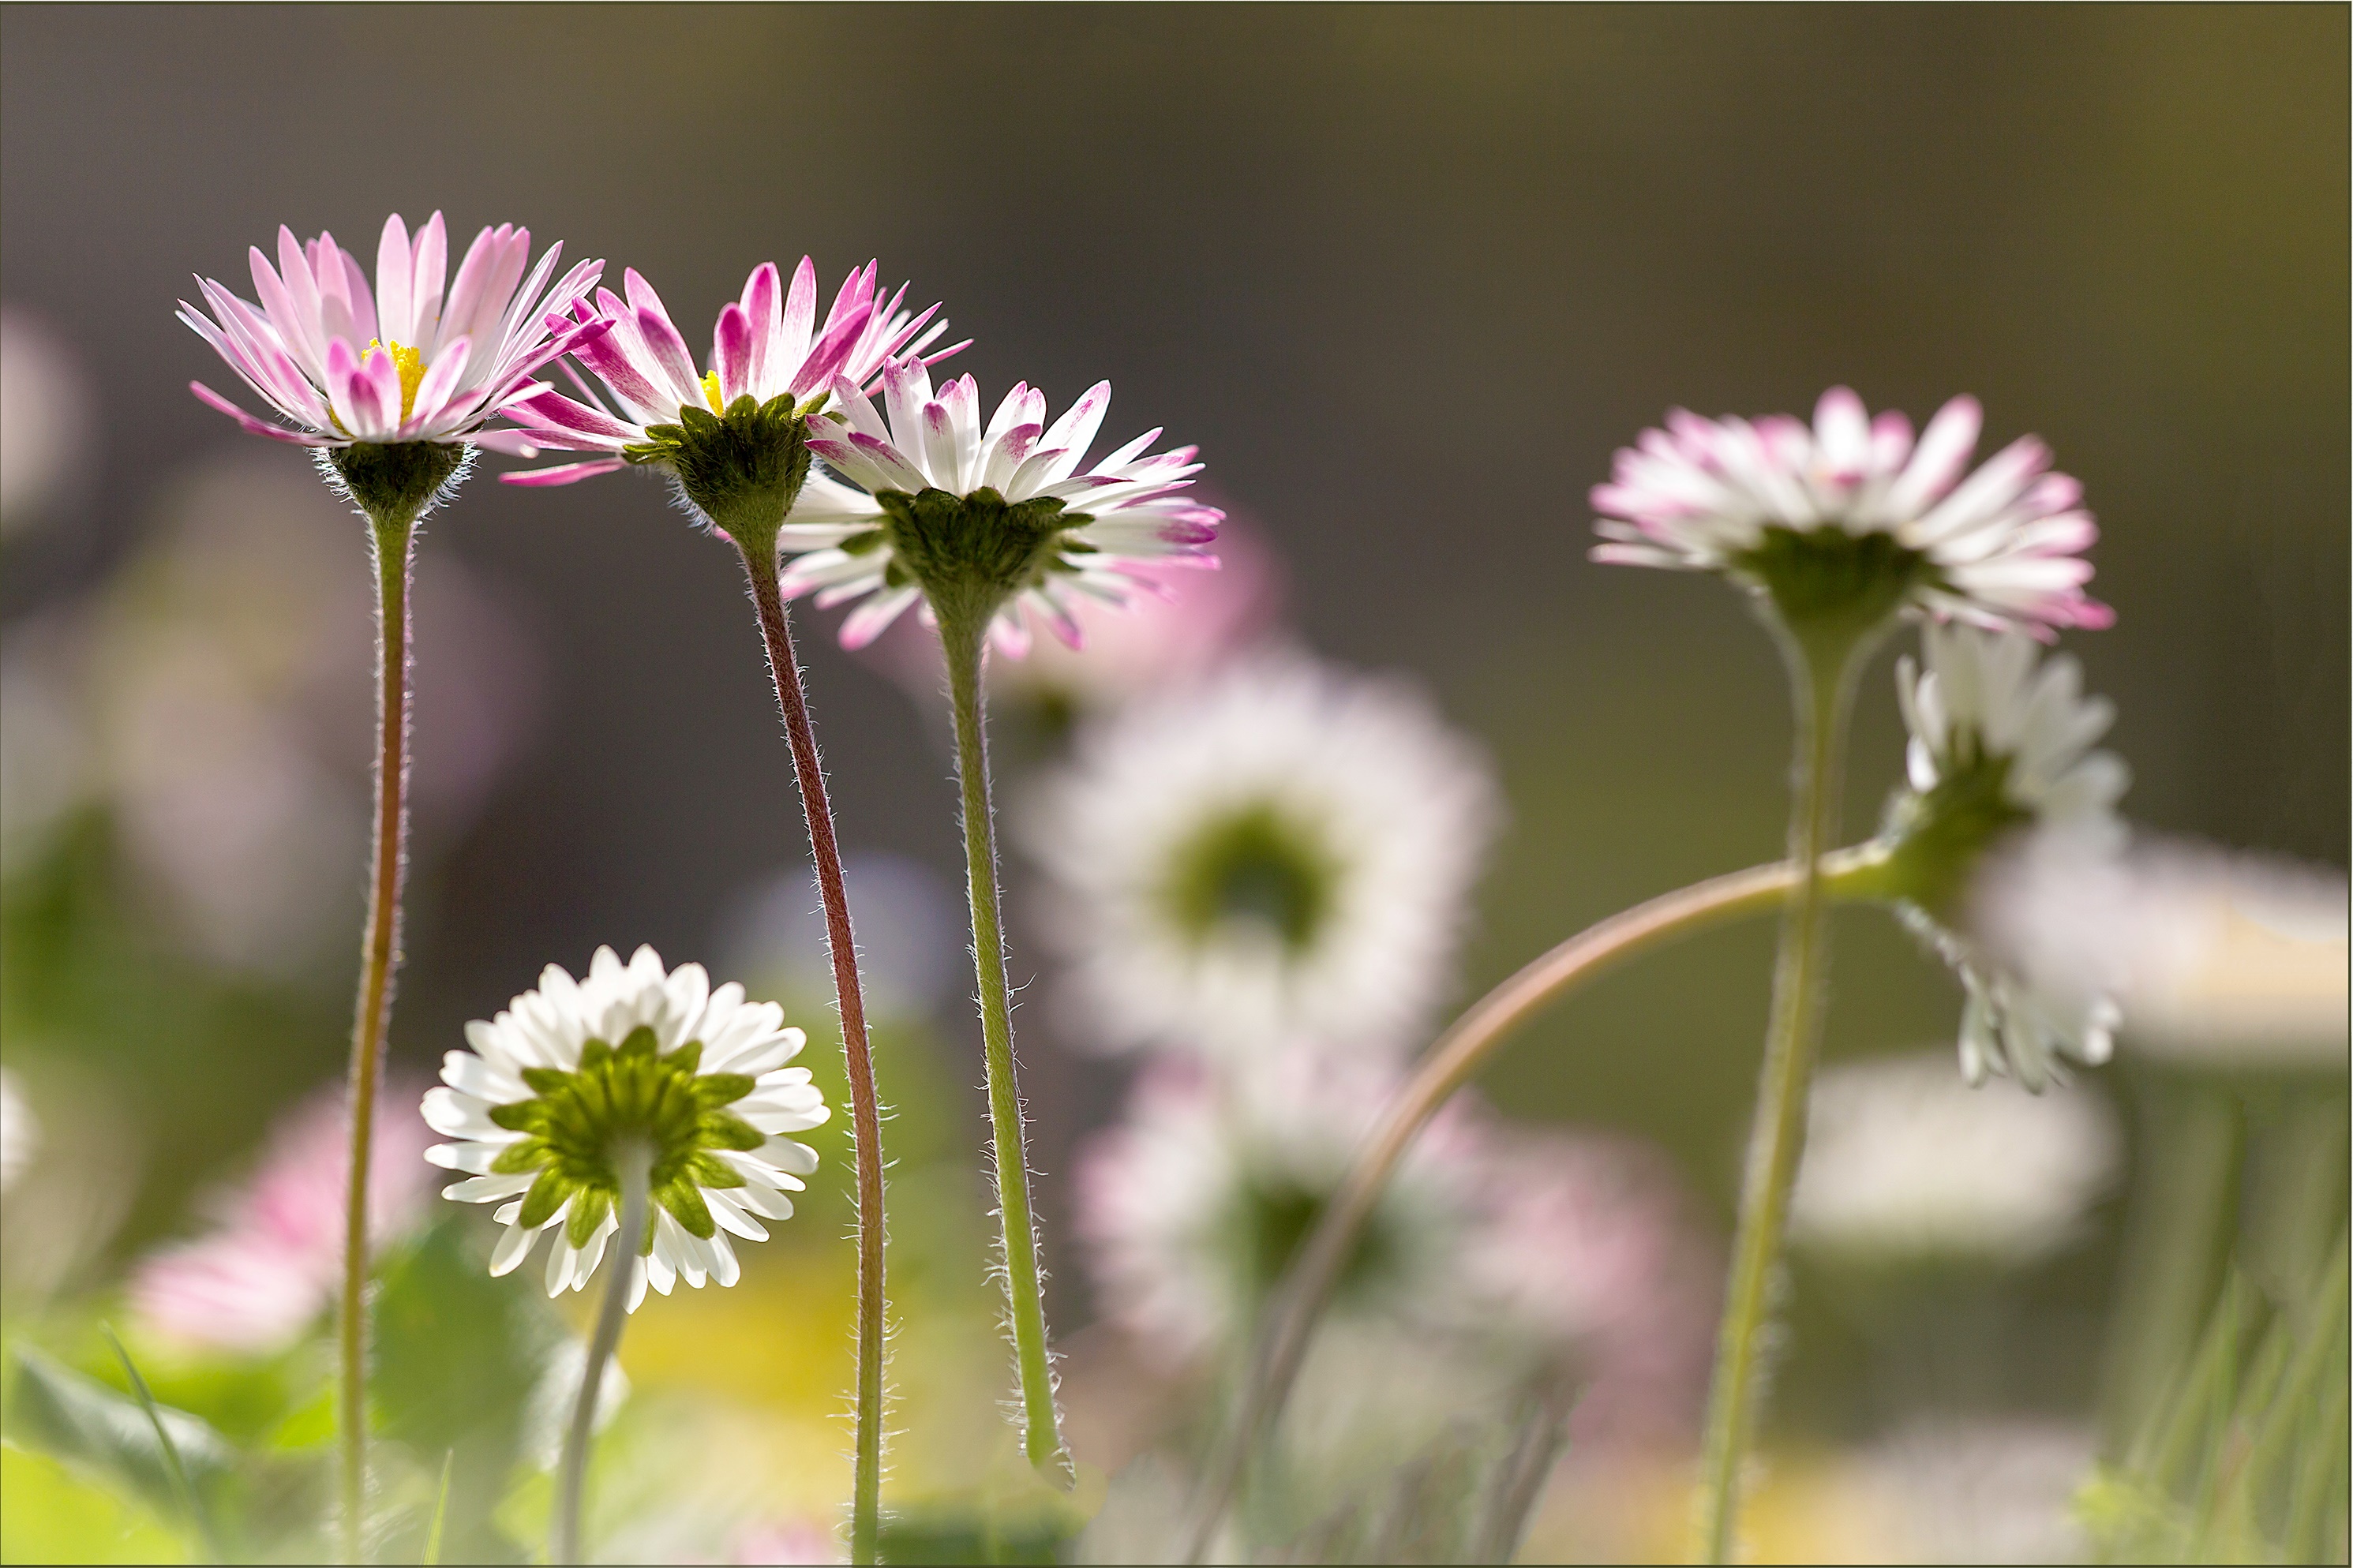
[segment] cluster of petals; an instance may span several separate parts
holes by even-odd
[[[825,392],[839,379],[867,385],[889,359],[902,353],[918,357],[947,330],[935,304],[917,314],[902,309],[906,286],[886,300],[878,294],[876,261],[849,273],[820,325],[817,318],[818,283],[814,262],[804,257],[787,290],[774,262],[754,269],[739,300],[720,311],[706,374],[698,375],[684,339],[651,286],[634,268],[624,272],[626,300],[604,289],[574,308],[580,323],[609,323],[608,333],[579,342],[575,357],[607,388],[609,402],[582,380],[579,400],[547,388],[516,403],[506,411],[516,428],[494,433],[485,444],[529,458],[546,449],[603,453],[586,461],[501,476],[508,483],[558,486],[625,467],[625,451],[649,441],[649,426],[677,422],[684,406],[707,408],[717,415],[745,394],[761,405],[787,393],[798,402]],[[961,343],[929,355],[935,362],[961,350]]]
[[[1915,594],[1917,605],[1937,618],[2048,636],[2056,627],[2110,626],[2114,612],[2084,594],[2094,568],[2081,557],[2098,534],[2075,479],[2050,469],[2051,451],[2038,437],[2023,437],[1969,471],[1983,417],[1976,399],[1960,395],[1947,403],[1915,440],[1909,418],[1893,410],[1872,417],[1855,393],[1838,386],[1822,395],[1811,427],[1791,416],[1708,420],[1679,409],[1617,455],[1612,479],[1591,491],[1602,542],[1591,552],[1596,561],[1687,570],[1733,572],[1771,528],[1886,534],[1926,558],[1935,571]]]
[[[786,1192],[798,1191],[818,1163],[814,1150],[781,1135],[821,1125],[830,1115],[807,1069],[785,1066],[806,1044],[803,1030],[783,1026],[781,1009],[772,1003],[749,1004],[742,986],[732,982],[712,989],[703,966],[691,963],[667,973],[656,951],[642,945],[626,966],[609,946],[597,950],[585,981],[551,963],[535,989],[516,997],[492,1021],[470,1023],[466,1037],[474,1049],[446,1054],[440,1086],[424,1097],[425,1118],[433,1129],[454,1141],[426,1151],[431,1163],[467,1174],[443,1192],[452,1201],[503,1204],[493,1217],[508,1227],[493,1250],[490,1271],[501,1276],[522,1264],[543,1232],[555,1235],[546,1276],[549,1295],[586,1288],[618,1224],[610,1211],[585,1246],[574,1247],[565,1231],[571,1198],[536,1226],[521,1224],[522,1201],[535,1173],[495,1173],[498,1156],[525,1138],[491,1119],[494,1108],[535,1098],[522,1074],[533,1068],[576,1071],[588,1040],[617,1045],[641,1026],[652,1029],[659,1056],[699,1040],[698,1076],[743,1075],[754,1079],[754,1090],[727,1108],[768,1139],[759,1149],[710,1151],[744,1180],[739,1186],[698,1189],[719,1229],[711,1238],[697,1237],[659,1204],[653,1205],[653,1248],[631,1280],[630,1310],[641,1303],[647,1285],[667,1295],[681,1277],[691,1286],[735,1284],[741,1269],[728,1236],[760,1241],[769,1234],[759,1219],[788,1219],[794,1209]]]
[[[1163,431],[1154,428],[1082,468],[1111,402],[1110,383],[1099,382],[1050,426],[1043,392],[1017,384],[984,426],[974,378],[962,375],[935,393],[924,362],[910,354],[882,367],[882,410],[849,376],[836,379],[834,404],[810,432],[809,449],[847,483],[816,473],[806,483],[780,536],[781,549],[797,554],[781,577],[787,596],[815,594],[820,607],[864,598],[840,628],[844,646],[863,647],[923,597],[923,590],[895,561],[888,542],[851,552],[839,547],[882,528],[887,515],[874,496],[935,489],[963,498],[988,489],[1010,504],[1058,499],[1074,518],[1049,570],[1000,609],[990,628],[997,647],[1018,658],[1030,646],[1025,610],[1073,648],[1084,642],[1074,607],[1083,598],[1120,606],[1157,585],[1132,569],[1145,563],[1214,565],[1206,551],[1225,514],[1186,495],[1200,465],[1192,446],[1147,456]]]
[[[2083,693],[2080,667],[2067,655],[2046,658],[2022,636],[1933,625],[1924,629],[1925,669],[1907,658],[1898,668],[1899,697],[1910,736],[1906,757],[1910,784],[1925,796],[1959,770],[2001,764],[2003,800],[2026,816],[2016,844],[2003,847],[1989,863],[1994,873],[2018,854],[2045,856],[2057,845],[2073,859],[2102,859],[2121,847],[2126,832],[2113,808],[2130,781],[2123,761],[2093,746],[2114,721],[2112,704]],[[1980,934],[1957,932],[1932,922],[1927,932],[1960,972],[1968,995],[1959,1045],[1964,1073],[1975,1084],[1991,1074],[2013,1074],[2031,1090],[2066,1080],[2062,1058],[2096,1065],[2110,1057],[2119,1010],[2105,987],[2093,984],[2063,984],[1998,959]]]
[[[480,231],[450,280],[444,219],[438,211],[413,237],[397,214],[387,219],[381,237],[374,291],[358,260],[324,232],[306,246],[281,226],[276,268],[258,247],[248,256],[259,307],[213,279],[197,279],[210,316],[182,301],[179,314],[290,427],[257,417],[198,382],[190,384],[196,395],[253,433],[311,447],[369,443],[476,441],[484,424],[540,385],[533,375],[559,354],[590,342],[606,328],[568,314],[601,276],[602,261],[582,261],[549,286],[562,247],[554,244],[528,271],[530,231],[507,224]]]

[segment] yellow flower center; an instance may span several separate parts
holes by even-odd
[[[360,356],[363,366],[372,355],[380,351],[390,353],[397,370],[401,390],[400,419],[405,422],[411,416],[417,394],[426,371],[421,351],[395,342],[387,344],[380,340],[373,340]]]
[[[702,383],[706,400],[712,413],[723,417],[725,411],[722,402],[720,376],[715,371],[703,376]]]

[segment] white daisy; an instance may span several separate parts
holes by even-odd
[[[1151,589],[1127,569],[1134,563],[1203,557],[1224,513],[1188,500],[1196,447],[1144,456],[1162,432],[1151,430],[1081,471],[1110,403],[1110,384],[1097,383],[1049,427],[1043,392],[1018,384],[983,426],[976,382],[967,374],[934,392],[923,361],[909,354],[882,368],[886,418],[856,384],[838,377],[827,412],[811,424],[807,447],[847,483],[815,473],[807,480],[780,534],[780,549],[795,556],[781,577],[787,597],[815,593],[821,607],[864,597],[840,629],[845,647],[863,647],[924,596],[965,584],[987,592],[994,644],[1017,658],[1029,646],[1025,610],[1073,647],[1083,639],[1073,608],[1086,598],[1117,606]]]
[[[2118,1167],[2122,1143],[2114,1115],[2103,1100],[2083,1089],[2038,1097],[2007,1087],[1975,1092],[1955,1082],[1946,1060],[1931,1053],[1842,1064],[1824,1070],[1812,1090],[1809,1138],[1791,1204],[1792,1242],[1827,1253],[1879,1258],[1968,1258],[2022,1265],[2052,1253],[2078,1237],[2087,1209],[2109,1189]]]
[[[2097,536],[2076,479],[2049,470],[2050,450],[2037,437],[2022,437],[1969,474],[1967,468],[1982,424],[1978,403],[1965,395],[1947,402],[1915,443],[1909,419],[1893,411],[1872,417],[1852,391],[1836,386],[1820,398],[1811,429],[1790,416],[1707,420],[1678,409],[1617,457],[1612,479],[1590,494],[1603,543],[1591,552],[1595,561],[1720,573],[1767,587],[1783,598],[1787,579],[1830,544],[1850,567],[1876,543],[1871,564],[1910,606],[1942,618],[2047,636],[2051,627],[2109,626],[2114,613],[2082,592],[2094,569],[2080,555]]]
[[[1145,1346],[1176,1362],[1246,1335],[1398,1087],[1394,1074],[1374,1063],[1293,1049],[1228,1082],[1201,1063],[1164,1059],[1138,1079],[1126,1120],[1091,1142],[1080,1163],[1077,1222],[1103,1309]],[[1334,1307],[1350,1316],[1461,1320],[1458,1255],[1477,1194],[1477,1172],[1454,1117],[1419,1140],[1367,1222],[1335,1286]]]
[[[455,1142],[427,1151],[431,1163],[469,1175],[444,1192],[452,1200],[502,1204],[495,1217],[509,1227],[492,1253],[491,1273],[501,1276],[521,1265],[543,1232],[557,1232],[546,1272],[549,1294],[585,1288],[616,1228],[621,1184],[614,1151],[624,1140],[651,1145],[651,1216],[644,1268],[634,1275],[629,1305],[634,1311],[648,1282],[666,1295],[681,1276],[691,1286],[735,1283],[740,1268],[728,1237],[766,1239],[760,1218],[785,1219],[818,1161],[814,1150],[780,1135],[821,1125],[830,1115],[807,1069],[785,1066],[805,1045],[802,1030],[784,1027],[776,1004],[748,1004],[738,984],[712,988],[702,966],[690,963],[667,974],[657,952],[642,945],[626,967],[609,947],[597,950],[585,982],[553,965],[496,1020],[468,1025],[469,1051],[448,1053],[439,1087],[424,1097],[427,1121]]]
[[[1392,684],[1290,658],[1238,665],[1203,685],[1143,702],[1082,732],[1071,765],[1046,785],[1026,822],[1028,842],[1053,877],[1052,922],[1071,963],[1073,990],[1107,1045],[1167,1044],[1242,1058],[1293,1039],[1384,1050],[1408,1045],[1448,985],[1467,898],[1498,815],[1497,795],[1481,757],[1419,696]]]
[[[1932,625],[1923,630],[1924,670],[1908,657],[1898,665],[1898,692],[1908,731],[1908,794],[1898,798],[1890,819],[1895,867],[1909,885],[1905,913],[1958,970],[1968,994],[1959,1046],[1964,1071],[1973,1084],[1992,1073],[2015,1074],[2029,1089],[2065,1079],[2061,1057],[2094,1065],[2108,1059],[2118,1013],[2111,995],[2089,975],[2063,985],[2001,961],[1977,910],[1975,889],[2009,855],[2047,853],[2061,844],[2078,856],[2111,855],[2126,837],[2113,806],[2130,781],[2127,768],[2114,754],[2092,749],[2115,718],[2111,703],[2082,694],[2080,667],[2065,655],[2042,660],[2035,644],[2021,636]],[[1987,858],[1999,841],[2003,856]]]

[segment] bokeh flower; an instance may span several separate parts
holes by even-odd
[[[252,433],[309,447],[470,441],[512,400],[528,394],[541,367],[607,330],[600,321],[573,320],[567,313],[601,275],[602,261],[583,261],[549,286],[562,247],[554,244],[528,271],[530,231],[509,225],[483,228],[449,279],[444,218],[437,211],[413,238],[398,215],[387,218],[380,241],[373,291],[359,261],[325,233],[305,245],[281,226],[275,268],[258,247],[248,253],[259,308],[213,279],[197,279],[210,316],[182,301],[179,314],[290,426],[258,418],[198,382],[190,384],[197,396]]]
[[[641,946],[628,964],[600,947],[584,982],[554,965],[493,1020],[468,1026],[470,1050],[446,1054],[440,1086],[424,1097],[426,1121],[454,1142],[428,1149],[426,1159],[468,1176],[443,1192],[453,1201],[502,1204],[494,1217],[508,1227],[492,1252],[491,1273],[501,1276],[521,1265],[543,1232],[555,1233],[547,1271],[548,1294],[586,1288],[617,1226],[621,1149],[633,1142],[649,1152],[652,1212],[643,1268],[632,1277],[630,1308],[641,1303],[646,1284],[667,1295],[676,1282],[734,1284],[741,1271],[728,1236],[760,1241],[769,1235],[760,1219],[785,1220],[818,1159],[813,1150],[781,1135],[821,1125],[830,1115],[807,1068],[786,1067],[806,1042],[773,1003],[751,1004],[733,982],[713,989],[699,963],[667,972],[654,949]]]
[[[1247,1333],[1398,1087],[1394,1073],[1377,1063],[1296,1050],[1281,1053],[1247,1075],[1221,1076],[1205,1063],[1166,1058],[1148,1067],[1134,1087],[1126,1118],[1084,1148],[1079,1164],[1077,1223],[1103,1309],[1152,1354],[1174,1363],[1191,1359]],[[1378,1203],[1340,1277],[1333,1306],[1342,1315],[1460,1324],[1467,1303],[1456,1265],[1479,1189],[1471,1137],[1456,1113],[1422,1138]]]
[[[1952,398],[1915,441],[1909,419],[1892,410],[1873,417],[1852,390],[1834,386],[1820,397],[1811,428],[1790,416],[1707,420],[1679,409],[1617,456],[1612,480],[1593,489],[1600,562],[1718,573],[1767,589],[1788,612],[1790,595],[1877,591],[1937,618],[2048,636],[2053,627],[2109,626],[2114,613],[2082,591],[2094,570],[2080,555],[2097,536],[2076,479],[2051,470],[2048,447],[2025,436],[1969,472],[1983,416],[1973,397]]]
[[[2114,852],[2126,835],[2113,807],[2130,780],[2124,763],[2094,746],[2114,721],[2112,704],[2083,694],[2080,667],[2068,656],[2042,658],[2035,644],[2020,635],[1930,625],[1923,633],[1924,668],[1907,657],[1898,667],[1898,690],[1908,731],[1908,787],[1892,804],[1886,837],[1905,917],[1957,968],[1968,995],[1959,1040],[1963,1072],[1973,1084],[1994,1073],[2015,1075],[2030,1089],[2065,1079],[2062,1058],[2096,1066],[2110,1056],[2118,1008],[2100,976],[2087,973],[2063,977],[2007,963],[1988,941],[1973,893],[1984,877],[2011,855],[2059,853],[2095,860]]]
[[[0,1193],[7,1190],[37,1153],[41,1133],[39,1123],[23,1095],[16,1074],[0,1067]]]
[[[2002,1084],[1975,1090],[1956,1081],[1942,1057],[1933,1052],[1845,1063],[1824,1070],[1813,1088],[1807,1147],[1791,1204],[1790,1234],[1796,1245],[1844,1258],[1883,1262],[1956,1258],[2020,1266],[2049,1256],[2079,1237],[2086,1213],[2115,1181],[2121,1157],[2121,1136],[2106,1103],[2085,1088],[2036,1096]]]
[[[886,416],[848,378],[836,381],[834,402],[810,433],[809,448],[847,483],[813,474],[780,534],[781,549],[795,556],[782,576],[787,597],[816,593],[820,608],[863,598],[840,628],[844,647],[864,647],[920,600],[972,596],[998,649],[1018,657],[1030,645],[1025,611],[1074,647],[1084,639],[1074,608],[1082,598],[1119,606],[1152,586],[1133,566],[1203,559],[1224,513],[1188,500],[1196,447],[1145,455],[1162,432],[1151,430],[1081,471],[1111,401],[1110,384],[1099,382],[1049,426],[1043,392],[1018,384],[984,426],[975,381],[966,374],[934,393],[924,362],[910,355],[882,368]]]
[[[138,1266],[128,1286],[132,1310],[142,1326],[167,1341],[258,1354],[273,1352],[293,1342],[332,1302],[340,1285],[345,1242],[345,1200],[350,1158],[345,1096],[336,1091],[314,1097],[281,1118],[252,1177],[212,1201],[216,1222],[206,1235],[161,1249]],[[380,1241],[394,1239],[419,1221],[430,1179],[421,1160],[431,1132],[405,1105],[380,1101],[369,1162],[370,1234]]]
[[[820,325],[815,315],[818,289],[815,263],[804,256],[787,290],[774,262],[754,269],[738,301],[722,309],[706,374],[697,375],[682,336],[649,283],[632,268],[625,272],[626,300],[600,289],[592,308],[585,302],[573,308],[579,323],[609,322],[608,334],[579,338],[571,352],[607,388],[610,404],[576,378],[580,400],[543,388],[505,410],[516,429],[493,432],[484,444],[528,458],[545,449],[602,453],[586,461],[501,476],[508,483],[554,486],[617,470],[631,462],[661,461],[663,440],[657,427],[676,426],[689,409],[724,418],[741,396],[763,406],[787,396],[797,413],[827,393],[837,376],[865,386],[892,354],[920,355],[947,330],[935,304],[917,314],[902,308],[906,285],[885,300],[877,290],[878,262],[851,271]],[[934,362],[960,351],[959,344],[929,355]]]
[[[1202,685],[1149,699],[1081,732],[1071,765],[1043,788],[1025,823],[1029,847],[1051,875],[1052,915],[1086,1026],[1106,1045],[1165,1044],[1240,1057],[1299,1039],[1383,1053],[1406,1046],[1449,984],[1467,896],[1498,816],[1498,795],[1482,759],[1418,693],[1294,658],[1238,664]]]

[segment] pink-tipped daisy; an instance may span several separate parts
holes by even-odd
[[[1942,408],[1915,441],[1909,419],[1892,410],[1873,417],[1854,392],[1836,386],[1820,397],[1812,427],[1789,416],[1707,420],[1679,409],[1617,456],[1612,480],[1591,491],[1602,542],[1591,552],[1595,561],[1724,574],[1786,598],[1791,569],[1820,571],[1820,544],[1876,541],[1869,566],[1907,609],[1995,629],[2022,629],[2047,640],[2057,627],[2106,627],[2114,612],[2083,592],[2094,568],[2081,554],[2097,536],[2078,480],[2050,469],[2051,451],[2038,437],[2022,437],[1970,472],[1982,416],[1976,399],[1958,395]]]
[[[196,396],[253,433],[314,448],[401,443],[471,443],[508,403],[534,390],[533,374],[554,358],[607,330],[567,314],[601,275],[602,261],[583,261],[548,287],[562,248],[553,245],[528,271],[530,231],[507,224],[480,231],[450,280],[443,216],[437,211],[413,238],[398,215],[388,217],[380,240],[374,291],[358,260],[324,232],[306,246],[281,226],[276,268],[258,247],[248,253],[259,307],[213,279],[197,279],[211,317],[183,301],[179,314],[288,425],[258,418],[198,382],[190,384]]]
[[[886,299],[878,292],[876,261],[850,272],[820,324],[816,265],[805,256],[786,289],[774,262],[754,269],[739,300],[720,311],[706,373],[698,375],[683,338],[649,283],[633,268],[625,272],[626,300],[600,289],[592,310],[585,301],[575,309],[579,320],[609,321],[610,334],[580,342],[575,357],[605,384],[609,401],[575,376],[581,399],[543,389],[506,411],[517,429],[497,432],[488,444],[518,456],[535,457],[543,449],[602,454],[585,461],[501,476],[510,484],[562,485],[638,463],[676,463],[663,427],[674,430],[691,410],[723,418],[742,396],[763,408],[780,397],[790,397],[797,414],[828,392],[837,378],[867,386],[894,354],[922,355],[947,330],[935,304],[917,313],[902,309],[907,286]],[[959,343],[929,354],[930,361],[944,360],[966,345]]]
[[[1147,563],[1214,565],[1207,551],[1224,513],[1188,499],[1197,447],[1145,455],[1162,432],[1155,428],[1082,468],[1111,399],[1109,383],[1097,383],[1050,426],[1044,393],[1018,384],[983,426],[975,380],[964,375],[935,392],[923,361],[906,355],[882,367],[883,410],[849,379],[836,380],[833,405],[811,429],[808,447],[847,483],[812,474],[780,533],[780,549],[795,556],[781,578],[788,597],[815,593],[820,608],[863,597],[840,629],[844,646],[862,647],[921,599],[937,615],[943,595],[988,614],[995,646],[1017,658],[1029,647],[1025,610],[1074,648],[1083,638],[1073,607],[1084,598],[1119,606],[1153,585],[1134,569]]]

